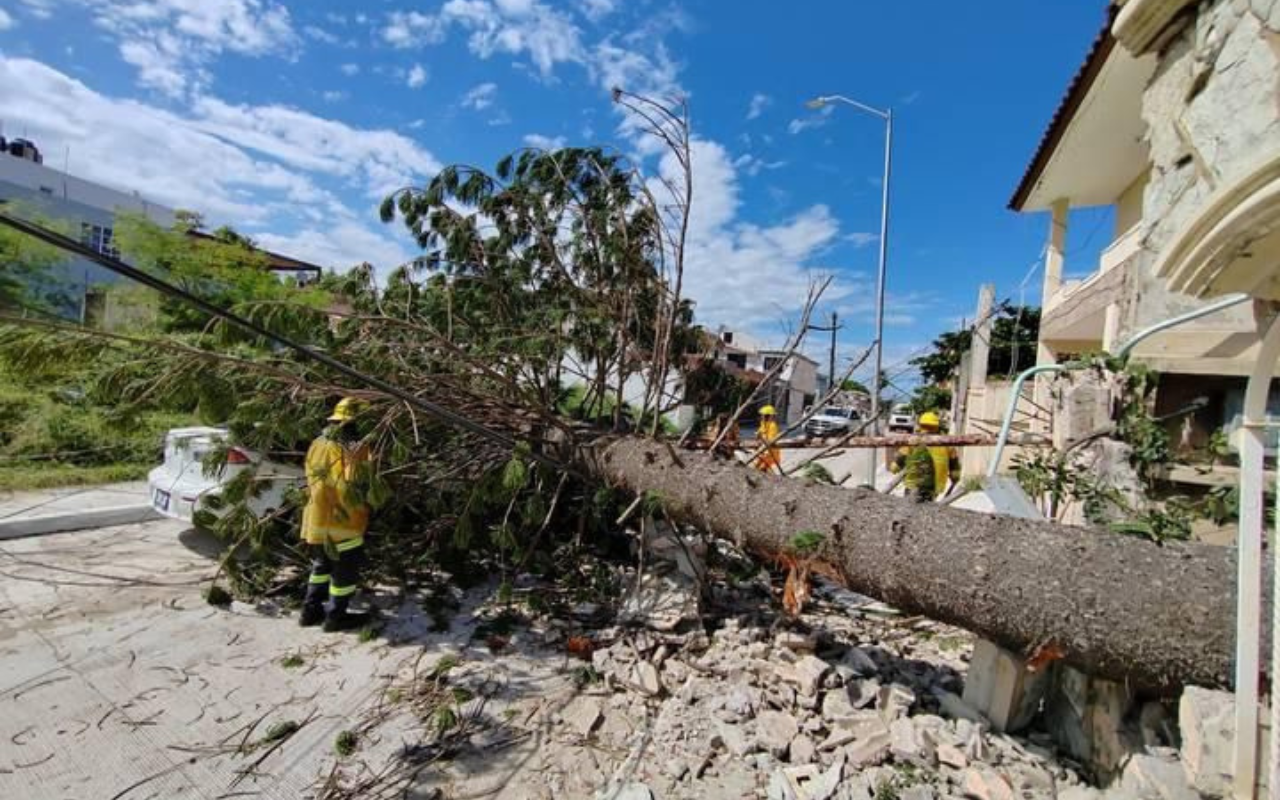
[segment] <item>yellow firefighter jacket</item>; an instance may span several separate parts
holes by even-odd
[[[305,468],[309,498],[303,513],[301,535],[308,544],[324,544],[327,540],[336,544],[339,551],[359,546],[369,522],[369,509],[356,494],[354,485],[358,469],[369,460],[369,449],[363,445],[345,445],[325,435],[317,438],[310,447],[306,456]]]

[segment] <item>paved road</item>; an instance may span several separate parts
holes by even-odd
[[[346,638],[334,638],[238,604],[227,610],[214,609],[201,599],[201,583],[215,568],[211,543],[177,523],[165,521],[11,541],[0,546],[0,743],[0,798],[214,798],[241,791],[247,796],[295,800],[305,796],[327,766],[335,736],[378,688],[373,679],[387,650]],[[303,720],[315,718],[250,774],[240,775],[265,749],[246,755],[228,751],[220,742],[257,741],[274,722]],[[280,662],[289,653],[301,654],[303,665],[287,670]],[[262,720],[252,734],[244,734],[258,718]]]

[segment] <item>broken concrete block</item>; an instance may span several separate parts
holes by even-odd
[[[964,772],[961,783],[964,796],[976,800],[1015,800],[1014,792],[1007,782],[999,775],[989,770],[971,768]]]
[[[775,756],[780,757],[787,752],[791,743],[799,733],[799,726],[794,717],[784,712],[770,710],[762,712],[756,717],[757,744],[759,748]]]
[[[656,696],[661,694],[663,689],[658,670],[654,665],[645,660],[633,665],[630,675],[630,682],[638,690],[650,696]]]
[[[934,747],[922,734],[912,719],[904,718],[895,719],[890,726],[891,752],[897,760],[926,766],[932,766],[934,755]]]
[[[639,624],[658,631],[670,631],[687,622],[699,620],[699,591],[697,582],[680,572],[673,571],[665,575],[648,572],[641,576],[639,584],[626,596],[618,613],[618,622],[628,624]]]
[[[607,790],[599,795],[600,799],[608,798],[608,800],[653,800],[653,793],[647,785],[642,783],[629,783],[614,791]]]
[[[1139,753],[1130,756],[1124,767],[1119,783],[1121,789],[1130,792],[1136,797],[1153,800],[1201,800],[1199,793],[1192,787],[1184,770],[1177,760]]]
[[[812,655],[805,655],[783,672],[780,668],[779,673],[783,679],[796,684],[801,695],[815,697],[830,667],[826,662]]]
[[[828,690],[823,699],[821,710],[823,719],[830,723],[835,723],[851,719],[855,716],[856,710],[847,690],[843,688]]]
[[[1049,671],[1029,672],[1023,659],[987,640],[980,639],[975,644],[964,688],[963,701],[987,719],[996,731],[1016,732],[1031,722],[1038,710],[1048,684]]]
[[[723,696],[716,713],[718,717],[728,722],[738,722],[751,719],[762,703],[761,692],[753,688],[739,686]]]
[[[1085,764],[1105,781],[1117,776],[1128,754],[1142,750],[1135,734],[1125,726],[1125,718],[1133,704],[1132,694],[1123,684],[1088,676],[1071,667],[1059,665],[1054,671],[1055,677],[1045,703],[1045,716],[1056,743],[1074,758]]]
[[[717,732],[713,739],[711,744],[721,746],[733,755],[741,757],[753,752],[757,746],[753,737],[748,737],[745,731],[739,726],[720,723],[717,726]]]
[[[1194,788],[1203,795],[1216,798],[1229,796],[1232,788],[1234,771],[1233,762],[1235,741],[1234,728],[1234,693],[1189,686],[1184,689],[1179,705],[1178,719],[1182,742],[1181,758],[1187,777]],[[1267,796],[1268,770],[1262,769],[1258,796]],[[1258,752],[1265,755],[1269,750],[1269,733],[1264,727]],[[1264,708],[1259,718],[1268,719]]]
[[[603,716],[603,706],[598,698],[580,696],[573,701],[561,715],[563,722],[573,731],[580,736],[587,737]]]
[[[798,653],[810,653],[814,652],[817,642],[816,636],[811,634],[807,635],[789,631],[783,631],[776,636],[774,642],[775,646]]]
[[[916,700],[915,694],[909,689],[899,684],[890,684],[879,689],[877,693],[877,709],[884,723],[888,725],[897,719],[906,716]]]
[[[847,764],[854,769],[863,769],[880,764],[889,756],[892,744],[892,738],[890,732],[886,729],[882,728],[858,737],[841,751]]]
[[[936,746],[936,756],[939,763],[956,769],[965,769],[968,765],[968,760],[963,753],[957,748],[949,744],[941,743]]]
[[[919,784],[902,790],[898,795],[901,800],[935,800],[936,793],[933,787],[926,784]]]
[[[812,763],[815,759],[817,752],[817,747],[811,738],[805,734],[798,734],[790,743],[788,749],[788,761],[794,765],[800,765]]]
[[[876,700],[881,686],[877,679],[872,678],[851,682],[846,687],[850,700],[855,708],[862,709],[872,705]]]

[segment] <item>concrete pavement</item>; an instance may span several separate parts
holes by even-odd
[[[0,540],[83,529],[149,521],[160,517],[151,507],[147,482],[134,482],[91,486],[69,487],[37,491],[0,494]]]
[[[381,659],[372,646],[357,646],[353,637],[331,637],[239,604],[223,611],[204,603],[200,588],[216,568],[216,544],[174,522],[165,521],[4,542],[0,547],[0,737],[0,796],[32,798],[190,797],[215,798],[237,790],[268,798],[304,798],[328,762],[334,738],[380,687],[373,679]],[[251,773],[240,774],[261,754],[229,751],[226,742],[258,741],[275,722],[302,720],[313,719]],[[290,670],[280,663],[288,654],[298,654],[303,663]]]

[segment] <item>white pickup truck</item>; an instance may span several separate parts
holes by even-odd
[[[905,404],[900,404],[893,408],[889,417],[888,424],[888,428],[890,432],[910,432],[914,430],[915,426],[915,420],[910,406]]]

